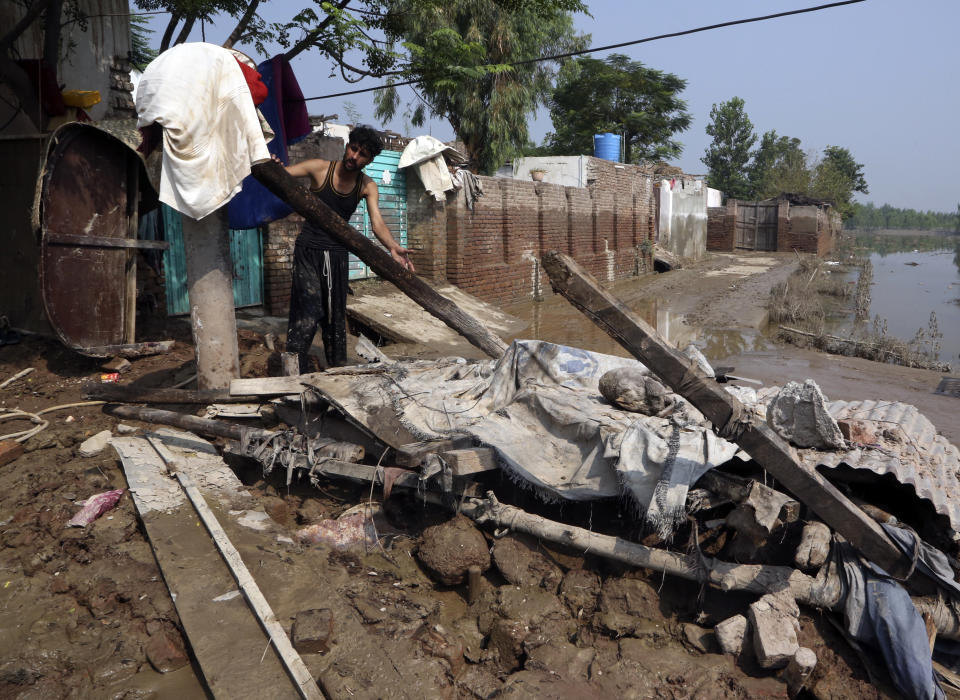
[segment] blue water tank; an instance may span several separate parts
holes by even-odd
[[[594,135],[594,156],[598,158],[619,162],[620,158],[620,150],[621,138],[620,134],[606,133]]]

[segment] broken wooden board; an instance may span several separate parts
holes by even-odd
[[[454,477],[468,476],[498,470],[499,466],[495,452],[492,448],[476,447],[478,448],[456,449],[443,452],[439,455],[450,467]]]
[[[300,394],[303,390],[302,379],[311,375],[299,375],[297,376],[251,378],[236,378],[231,381],[229,392],[231,396],[275,396]]]
[[[295,698],[299,696],[261,627],[241,595],[232,595],[238,590],[234,578],[177,481],[168,476],[166,464],[145,437],[119,437],[111,441],[120,457],[134,501],[192,649],[208,686],[216,697]],[[184,457],[181,469],[192,477],[222,522],[236,524],[242,516],[255,522],[266,517],[209,444],[189,434],[164,431],[155,435],[170,451]]]
[[[473,446],[473,438],[468,436],[458,438],[437,440],[419,441],[402,445],[396,449],[396,463],[401,466],[408,467],[419,467],[428,454],[437,454],[450,450],[467,448]]]
[[[711,422],[720,436],[735,442],[832,528],[849,540],[862,554],[892,574],[903,576],[914,570],[909,561],[885,534],[878,524],[867,516],[813,468],[802,465],[791,446],[765,424],[752,420],[743,405],[719,385],[708,379],[692,362],[660,336],[656,330],[600,285],[597,280],[567,255],[552,251],[543,257],[543,265],[553,287],[644,364],[664,382],[693,405]]]
[[[428,345],[432,350],[441,355],[473,356],[469,343],[459,334],[435,317],[390,283],[384,282],[374,286],[367,287],[347,299],[347,314],[352,322],[358,322],[382,337],[394,343]],[[454,302],[457,306],[478,319],[493,332],[502,337],[513,337],[527,327],[528,323],[510,315],[452,285],[434,286],[437,293]]]

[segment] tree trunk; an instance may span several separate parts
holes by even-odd
[[[390,254],[357,231],[285,171],[279,163],[268,161],[252,166],[252,174],[271,191],[312,224],[321,227],[355,254],[380,276],[395,285],[430,313],[466,338],[471,343],[493,358],[500,358],[506,349],[506,344],[476,319],[466,313],[393,259]]]
[[[59,53],[61,29],[62,0],[53,0],[47,9],[44,22],[44,45],[43,58],[46,64],[58,75]]]
[[[255,14],[261,0],[253,0],[249,5],[233,30],[222,46],[227,49],[232,49],[234,45],[243,35],[252,18]]]

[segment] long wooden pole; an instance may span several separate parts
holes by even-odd
[[[252,174],[272,192],[313,225],[321,227],[342,243],[381,277],[391,282],[431,314],[465,337],[469,342],[493,358],[499,358],[506,350],[506,344],[476,319],[461,309],[455,303],[441,295],[414,274],[392,259],[390,254],[357,231],[290,175],[279,163],[268,161],[252,166]]]
[[[601,286],[597,280],[567,255],[552,251],[544,256],[542,263],[553,287],[644,364],[677,393],[685,398],[711,421],[718,435],[736,443],[833,529],[845,537],[866,557],[893,575],[904,576],[911,570],[910,562],[874,521],[813,469],[805,466],[799,461],[790,445],[766,425],[752,420],[750,413],[739,400],[705,377],[697,366],[660,336],[657,331]]]

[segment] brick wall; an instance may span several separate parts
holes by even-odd
[[[485,195],[476,201],[473,211],[467,208],[463,193],[449,196],[445,206],[435,207],[421,195],[423,189],[415,177],[408,177],[408,218],[410,231],[422,231],[414,261],[420,273],[437,281],[444,260],[446,279],[481,299],[502,305],[539,298],[551,293],[548,279],[538,261],[547,252],[554,249],[569,254],[602,281],[613,281],[652,271],[653,191],[651,173],[647,168],[589,159],[587,189],[505,178],[480,177]]]
[[[732,251],[734,247],[736,214],[735,213],[736,201],[731,199],[727,206],[715,207],[708,207],[707,214],[707,249],[711,251]],[[734,208],[732,216],[727,214],[730,207]]]

